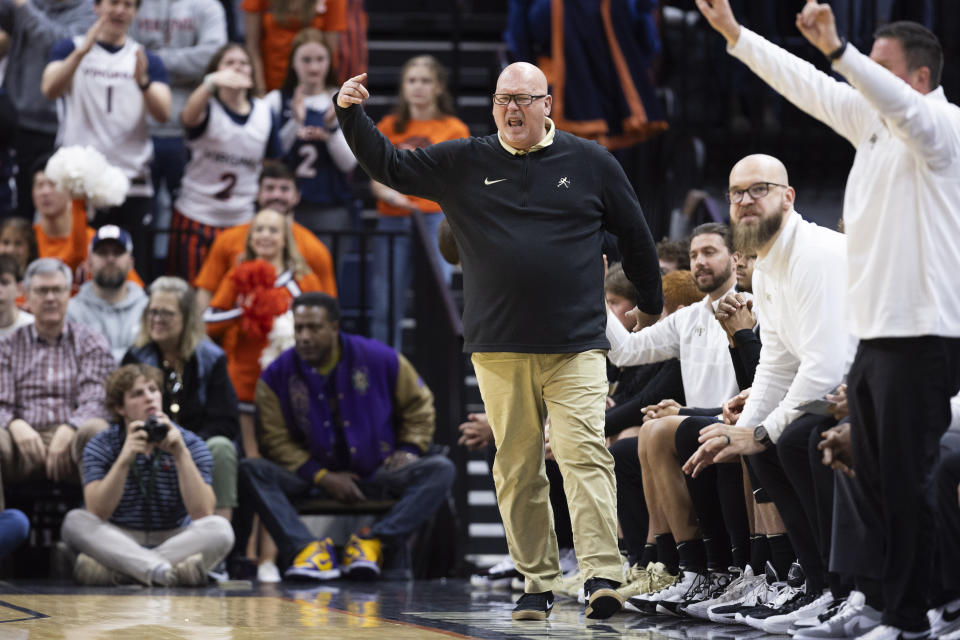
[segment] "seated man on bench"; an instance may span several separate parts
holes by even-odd
[[[242,460],[239,472],[240,509],[236,550],[245,548],[253,511],[258,514],[278,546],[280,564],[286,567],[286,579],[327,580],[345,575],[352,578],[378,578],[382,568],[384,547],[399,551],[406,545],[407,537],[440,506],[454,480],[455,468],[445,456],[424,456],[432,441],[435,425],[433,396],[408,360],[388,346],[374,340],[339,332],[339,306],[335,299],[323,293],[305,293],[293,301],[295,347],[284,352],[264,370],[256,388],[255,401],[261,427],[260,457]],[[397,499],[392,508],[375,524],[352,535],[344,548],[342,573],[331,538],[317,541],[300,519],[291,498],[321,497],[349,504],[375,499]]]

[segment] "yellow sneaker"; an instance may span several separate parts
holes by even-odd
[[[337,561],[334,544],[331,538],[327,538],[322,541],[315,541],[306,546],[296,557],[284,574],[284,579],[299,580],[329,580],[341,577],[341,570]]]
[[[357,579],[373,579],[379,577],[383,560],[382,542],[377,538],[362,538],[353,533],[344,548],[343,561],[343,572],[346,577]]]
[[[651,563],[647,568],[651,576],[651,593],[658,591],[674,584],[678,578],[678,574],[672,574],[668,572],[664,564],[659,563]]]

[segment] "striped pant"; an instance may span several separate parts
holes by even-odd
[[[167,275],[179,276],[190,283],[199,271],[210,247],[217,236],[228,227],[221,227],[208,225],[192,220],[174,208],[172,213],[166,271]]]

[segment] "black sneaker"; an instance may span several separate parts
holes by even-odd
[[[513,609],[512,616],[512,620],[545,620],[549,615],[554,603],[554,596],[552,591],[537,593],[525,593],[517,600],[517,606]]]
[[[607,579],[595,577],[587,580],[584,585],[585,609],[586,617],[593,619],[607,619],[622,608],[624,600],[620,593],[616,590],[620,583]]]

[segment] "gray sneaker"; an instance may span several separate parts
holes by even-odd
[[[90,586],[111,586],[116,584],[114,572],[86,554],[81,553],[77,555],[73,570],[74,579],[80,584]]]
[[[202,554],[198,553],[191,556],[174,566],[173,570],[176,586],[189,586],[193,587],[206,586],[208,582],[208,576],[203,564],[203,558]]]

